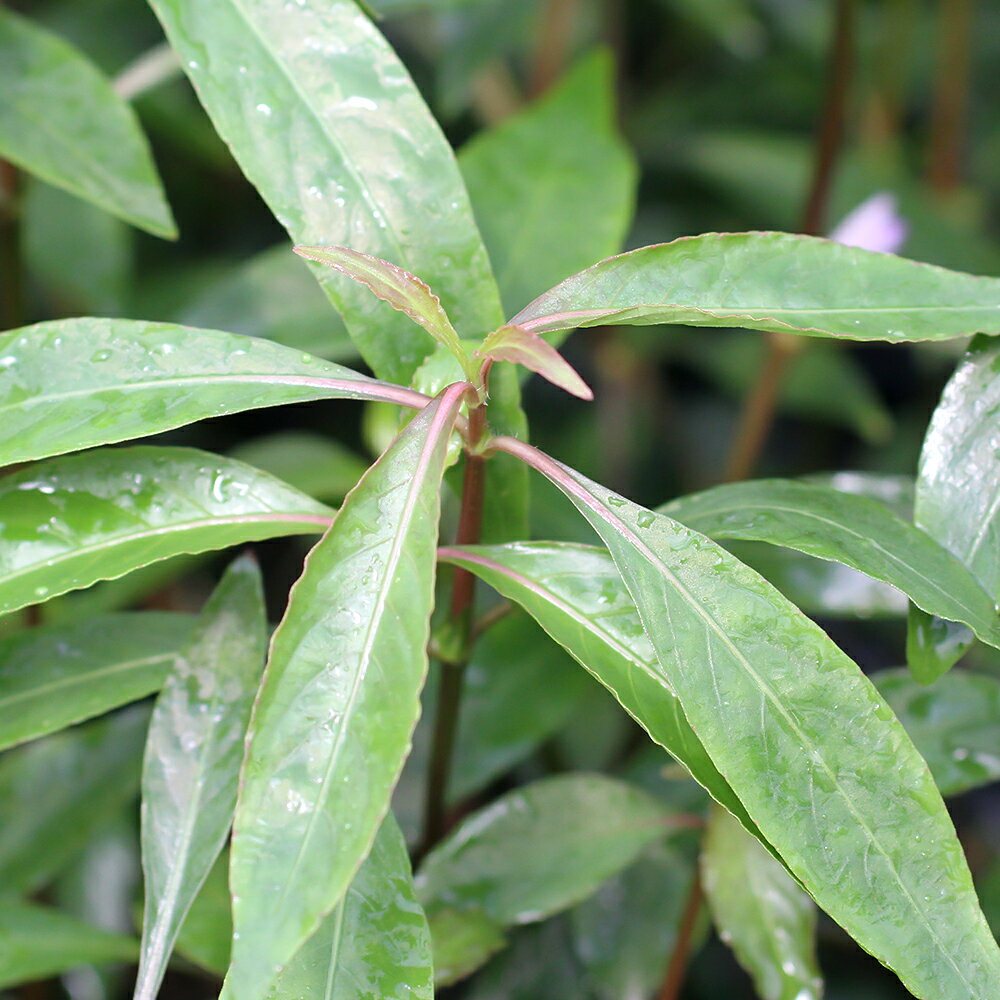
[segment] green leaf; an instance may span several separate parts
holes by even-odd
[[[139,762],[148,719],[147,711],[136,707],[76,729],[65,731],[7,753],[0,761],[0,892],[34,892],[49,882],[86,844],[93,833],[115,818],[117,808],[133,798],[139,786]]]
[[[83,922],[56,909],[8,898],[0,900],[0,990],[22,983],[46,979],[77,966],[119,961],[129,962],[135,959],[139,943],[132,937],[111,933]]]
[[[540,332],[610,324],[641,325],[670,323],[694,326],[724,326],[860,340],[917,341],[951,339],[1000,330],[1000,279],[977,277],[811,237],[774,233],[731,233],[682,238],[671,243],[646,247],[605,260],[571,277],[538,298],[509,322]]]
[[[980,338],[975,340],[946,387],[926,435],[921,455],[916,489],[915,522],[965,563],[995,601],[1000,601],[1000,471],[995,430],[1000,414],[1000,339]]]
[[[0,110],[0,156],[40,177],[156,235],[173,238],[177,231],[157,176],[146,141],[134,113],[90,60],[63,40],[5,8],[0,11],[0,91],[5,95]]]
[[[494,268],[508,315],[563,278],[620,249],[633,214],[637,166],[615,127],[614,66],[607,52],[596,52],[580,60],[559,84],[532,106],[471,140],[460,152],[459,162]]]
[[[649,843],[667,835],[672,817],[670,810],[648,794],[624,782],[595,774],[576,773],[544,779],[507,794],[468,818],[426,857],[416,877],[417,894],[430,914],[439,909],[480,910],[501,926],[539,921],[570,906],[591,894],[605,879],[627,866]]]
[[[423,397],[376,381],[347,369],[262,340],[162,323],[85,318],[42,323],[0,334],[0,414],[6,431],[0,450],[0,466],[153,434],[209,417],[292,402],[329,398],[380,399],[405,405],[423,405]]]
[[[358,1000],[363,996],[377,997],[381,1000],[432,1000],[434,989],[430,934],[426,918],[415,896],[409,861],[400,831],[390,816],[385,819],[372,848],[340,903],[281,973],[267,994],[268,1000]]]
[[[306,494],[324,502],[339,503],[368,468],[363,460],[334,439],[306,431],[280,431],[269,435],[244,441],[230,452],[231,457],[273,475]]]
[[[1000,953],[979,908],[966,861],[931,774],[891,711],[859,669],[829,638],[759,577],[714,543],[663,515],[643,509],[518,441],[494,442],[530,462],[565,492],[605,541],[633,597],[648,636],[691,725],[765,837],[817,902],[872,954],[895,971],[911,991],[930,1000],[973,1000],[988,994],[1000,975]]]
[[[268,635],[260,573],[253,559],[245,556],[231,565],[202,611],[193,637],[183,648],[155,706],[147,737],[142,779],[142,853],[145,894],[141,959],[134,992],[135,1000],[153,1000],[157,994],[182,921],[229,835],[237,794],[237,783],[251,708],[265,660]]]
[[[235,930],[230,985],[237,1000],[255,1000],[339,901],[371,845],[404,760],[419,711],[419,694],[428,666],[426,650],[432,602],[440,485],[450,433],[467,386],[459,383],[417,415],[348,497],[327,534],[311,553],[272,643],[269,663],[252,719],[235,827],[231,873]]]
[[[219,856],[210,870],[193,901],[178,932],[175,947],[177,953],[220,978],[224,977],[229,964],[232,930],[231,907],[228,878],[230,853],[225,849]]]
[[[98,616],[73,624],[35,628],[0,640],[0,749],[40,737],[142,698],[159,689],[192,626],[191,616],[154,612],[140,612]]]
[[[692,730],[647,638],[632,600],[609,554],[593,547],[554,543],[514,543],[506,546],[441,548],[440,558],[470,570],[507,598],[522,606],[539,624],[606,688],[654,740],[670,752],[709,793],[755,830],[753,824],[736,795],[711,760],[696,733]]]
[[[297,244],[342,244],[396,263],[433,286],[463,337],[480,336],[501,322],[498,295],[452,152],[400,60],[353,0],[290,5],[283,0],[229,0],[193,5],[184,0],[150,0],[205,107],[246,174]],[[405,384],[432,347],[425,336],[359,286],[323,268],[316,274],[346,322],[366,361],[379,376]]]
[[[327,266],[365,286],[376,296],[407,316],[424,329],[458,361],[470,381],[475,378],[476,372],[439,298],[424,281],[394,264],[347,247],[329,246],[298,246],[293,249],[300,256]]]
[[[779,863],[725,811],[715,807],[709,821],[701,857],[701,870],[705,894],[720,936],[732,948],[741,964],[749,973],[762,1000],[820,1000],[823,986],[815,956],[816,910],[812,901]]]
[[[225,330],[244,335],[265,338],[293,349],[341,362],[355,359],[358,353],[340,318],[330,307],[329,300],[317,284],[309,266],[294,255],[290,243],[281,243],[251,257],[209,285],[172,318],[188,326]]]
[[[450,985],[468,976],[506,946],[506,940],[498,924],[481,911],[442,909],[432,914],[429,919],[433,943],[434,985],[441,986]]]
[[[942,794],[946,796],[956,795],[1000,779],[1000,750],[997,743],[997,734],[1000,723],[1000,681],[992,677],[961,670],[952,672],[938,679],[930,689],[914,680],[905,670],[882,670],[872,676],[872,681],[894,711],[927,763]]]
[[[947,620],[926,612],[917,606],[911,604],[907,620],[906,649],[906,661],[912,675],[920,684],[929,685],[949,670],[968,650],[974,641],[974,632],[964,625]]]
[[[31,466],[0,480],[0,523],[5,527],[0,542],[0,610],[14,610],[104,579],[117,578],[138,567],[182,553],[195,553],[277,536],[320,533],[329,524],[333,511],[275,479],[244,464],[192,449],[140,446],[61,457]]]
[[[487,336],[481,347],[477,352],[480,356],[519,364],[540,375],[554,385],[575,396],[588,401],[593,399],[593,391],[557,350],[536,334],[523,328],[514,326],[503,326]]]
[[[959,560],[919,529],[901,519],[878,500],[847,493],[816,483],[774,479],[729,484],[674,500],[657,510],[711,538],[753,540],[785,546],[821,558],[836,561],[898,588],[925,611],[970,625],[985,642],[1000,646],[1000,624],[993,601]]]
[[[599,1000],[616,1000],[653,996],[663,981],[667,958],[675,948],[685,903],[694,875],[694,861],[672,843],[655,842],[646,848],[633,864],[607,881],[590,897],[571,911],[574,953],[586,971],[588,981]]]

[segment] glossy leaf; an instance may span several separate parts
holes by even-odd
[[[268,635],[260,574],[254,561],[246,556],[232,564],[203,610],[192,638],[181,651],[154,708],[146,744],[142,780],[142,850],[145,896],[141,958],[134,993],[135,1000],[154,1000],[183,919],[228,837],[236,802],[238,778],[249,716],[265,660]]]
[[[537,922],[589,896],[604,880],[629,864],[647,844],[664,836],[670,828],[671,811],[656,800],[629,784],[596,774],[575,773],[544,779],[503,796],[470,817],[427,856],[416,877],[418,896],[430,914],[441,908],[481,910],[500,925]]]
[[[820,905],[866,949],[895,971],[912,992],[933,1000],[973,999],[988,993],[1000,974],[1000,952],[980,911],[964,856],[931,774],[887,705],[853,662],[816,627],[763,580],[714,543],[665,516],[644,509],[519,442],[497,442],[547,475],[573,502],[604,539],[636,603],[643,625],[690,723],[772,847]],[[918,836],[922,850],[912,850]]]
[[[41,906],[10,898],[0,898],[0,989],[51,977],[80,965],[120,961],[129,962],[135,959],[139,944],[134,938],[109,932],[81,921],[52,907]]]
[[[0,640],[0,748],[6,748],[59,730],[141,698],[159,689],[193,624],[190,616],[157,612],[140,612],[97,616],[75,624],[35,628]]]
[[[918,683],[905,670],[884,670],[873,675],[872,680],[902,723],[928,765],[942,794],[949,797],[1000,779],[1000,746],[996,736],[1000,725],[1000,681],[993,677],[961,670],[952,672],[938,679],[930,689]]]
[[[755,540],[789,547],[814,556],[839,562],[898,588],[921,608],[945,618],[969,624],[984,641],[1000,646],[1000,622],[992,599],[958,560],[922,531],[899,518],[884,505],[866,496],[853,495],[816,483],[774,479],[729,484],[681,498],[657,509],[661,512],[711,538]]]
[[[139,446],[62,457],[32,466],[0,480],[0,523],[5,527],[0,542],[0,608],[8,610],[28,605],[178,554],[213,550],[248,541],[284,535],[320,533],[329,523],[333,511],[253,467],[192,449]]]
[[[440,558],[469,569],[504,596],[523,607],[563,647],[603,684],[651,737],[680,761],[709,793],[753,828],[752,821],[692,730],[644,632],[635,605],[608,553],[592,547],[552,543],[515,543],[508,546],[441,548]]]
[[[138,706],[77,729],[66,731],[8,753],[0,761],[0,892],[33,892],[44,886],[85,845],[93,833],[115,817],[117,808],[134,798],[139,786],[139,762],[149,714]]]
[[[6,8],[0,11],[0,91],[5,95],[0,110],[0,156],[158,236],[174,237],[177,232],[150,155],[148,145],[133,111],[86,56],[53,34]]]
[[[906,648],[906,661],[912,676],[921,684],[928,685],[947,672],[969,649],[975,639],[973,631],[964,625],[928,613],[917,606],[911,604],[907,621]]]
[[[433,941],[434,979],[437,986],[450,985],[468,976],[506,946],[506,939],[497,923],[480,910],[441,909],[430,916],[430,927]]]
[[[338,244],[389,260],[424,279],[440,295],[445,309],[464,336],[477,336],[495,327],[501,320],[497,291],[451,150],[404,67],[354,0],[331,0],[323,4],[289,4],[282,0],[229,0],[193,5],[183,0],[151,0],[154,8],[211,118],[245,172],[297,244]],[[316,274],[346,322],[366,361],[379,376],[405,384],[432,346],[425,335],[357,285],[323,268]]]
[[[329,246],[296,246],[295,251],[298,255],[326,266],[365,286],[378,298],[384,301],[425,329],[436,342],[447,349],[463,367],[467,378],[472,379],[476,374],[439,298],[425,282],[397,265],[347,247]]]
[[[267,994],[268,1000],[358,1000],[362,997],[377,997],[381,1000],[431,1000],[434,994],[431,942],[426,916],[415,898],[409,859],[400,833],[392,818],[386,818],[371,850],[342,900],[280,974]]]
[[[923,445],[916,488],[915,521],[968,566],[994,600],[1000,601],[1000,462],[997,457],[998,443],[997,428],[1000,417],[1000,339],[977,338],[947,385],[933,417]]]
[[[757,994],[764,1000],[819,1000],[822,994],[822,983],[815,957],[817,913],[812,901],[779,863],[726,812],[716,807],[711,815],[701,856],[701,868],[704,891],[720,936],[732,948],[741,964],[753,978]]]
[[[614,64],[605,51],[583,57],[549,93],[520,113],[477,135],[460,151],[459,162],[494,268],[508,315],[563,278],[621,249],[632,215],[636,181],[635,161],[615,129]],[[510,19],[509,3],[499,9]]]
[[[262,340],[169,324],[107,319],[70,319],[37,324],[0,334],[0,414],[6,430],[0,450],[0,464],[6,465],[152,434],[209,417],[291,402],[330,398],[381,399],[406,405],[423,405],[422,397],[370,379],[344,368]]]
[[[640,325],[668,323],[695,326],[728,326],[859,340],[913,341],[954,339],[980,332],[1000,332],[1000,279],[977,277],[811,237],[774,233],[734,233],[697,236],[635,250],[601,262],[569,278],[534,301],[509,322],[540,332],[609,324]]]
[[[332,438],[305,431],[279,431],[272,434],[244,441],[230,452],[231,457],[269,473],[308,495],[324,502],[337,503],[344,497],[363,474],[368,465],[360,457]]]
[[[504,326],[488,335],[477,353],[484,357],[516,363],[538,374],[556,386],[573,395],[588,401],[593,399],[593,392],[557,350],[536,334],[523,328],[514,326]]]
[[[404,760],[419,711],[419,693],[427,671],[426,648],[433,597],[434,549],[439,512],[439,491],[450,433],[467,387],[459,383],[419,413],[349,495],[327,534],[311,553],[272,643],[269,663],[252,720],[235,826],[231,872],[235,930],[230,985],[235,1000],[255,1000],[338,902],[371,845]]]

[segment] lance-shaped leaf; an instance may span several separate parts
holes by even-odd
[[[480,910],[439,909],[430,915],[429,922],[433,944],[434,981],[437,986],[449,985],[466,977],[479,968],[507,944],[500,925]]]
[[[118,809],[134,797],[139,785],[139,761],[149,713],[138,706],[85,726],[52,735],[46,739],[17,749],[0,758],[0,892],[34,892],[46,884],[84,847],[94,832],[115,818]]]
[[[708,825],[701,857],[701,869],[704,889],[719,936],[732,948],[741,965],[748,971],[762,1000],[819,1000],[822,994],[822,984],[815,956],[816,910],[812,901],[779,863],[725,811],[714,808]]]
[[[1000,745],[996,735],[1000,729],[1000,679],[963,670],[952,672],[938,679],[930,689],[914,680],[906,670],[883,670],[873,675],[871,679],[898,717],[928,765],[942,794],[946,796],[956,795],[1000,779]]]
[[[89,59],[63,40],[5,8],[0,11],[0,91],[5,96],[0,107],[0,156],[158,236],[175,237],[176,228],[153,165],[147,143],[133,111]]]
[[[633,597],[646,632],[691,725],[771,846],[819,904],[867,950],[896,972],[911,991],[930,1000],[974,1000],[988,994],[1000,977],[1000,951],[981,914],[966,861],[930,772],[888,706],[854,663],[818,628],[763,580],[715,543],[663,515],[644,509],[520,442],[506,439],[493,442],[530,462],[569,497],[605,541]]]
[[[501,322],[498,294],[451,149],[400,61],[355,0],[329,0],[321,4],[291,4],[283,0],[221,0],[208,4],[192,4],[184,0],[152,0],[152,5],[216,127],[249,178],[296,243],[345,245],[393,262],[425,280],[439,294],[449,315],[465,336],[479,336]],[[405,384],[432,347],[425,335],[358,286],[326,268],[316,268],[318,278],[344,318],[366,361],[379,376]]]
[[[6,612],[106,579],[113,579],[139,567],[182,553],[209,551],[248,541],[286,535],[320,533],[329,524],[333,511],[282,482],[245,464],[192,449],[139,446],[62,457],[34,465],[0,480],[0,608]]]
[[[927,612],[970,625],[985,642],[1000,646],[1000,622],[993,601],[961,562],[924,532],[898,517],[888,507],[869,497],[845,493],[822,484],[776,479],[729,484],[681,498],[657,509],[661,512],[711,538],[754,540],[785,546],[820,558],[836,561],[896,587]]]
[[[157,701],[148,732],[142,776],[142,854],[145,896],[141,958],[134,993],[135,1000],[154,1000],[182,922],[229,834],[237,793],[237,785],[247,725],[265,658],[268,636],[260,574],[254,561],[245,556],[230,567],[204,608],[191,641],[182,649]]]
[[[409,860],[401,833],[390,815],[383,823],[371,851],[340,903],[324,920],[317,931],[286,966],[268,992],[267,1000],[354,1000],[365,995],[387,1000],[430,1000],[434,996],[431,939],[426,918],[415,896]]]
[[[0,466],[153,434],[209,417],[293,402],[328,398],[377,399],[419,407],[427,401],[416,393],[375,381],[348,369],[263,340],[163,323],[88,318],[52,321],[0,334],[0,415],[5,431],[0,450]]]
[[[714,327],[725,326],[861,340],[915,341],[960,338],[979,332],[1000,332],[1000,279],[977,277],[817,238],[776,233],[709,234],[643,248],[608,259],[569,278],[534,301],[509,322],[540,332],[609,324],[643,325],[664,323]]]
[[[595,774],[576,773],[540,780],[508,794],[468,818],[426,858],[416,877],[418,896],[430,913],[440,908],[481,910],[501,926],[539,921],[587,897],[607,878],[627,866],[649,843],[665,836],[674,818],[670,809],[653,797],[626,782]]]
[[[582,58],[561,81],[536,102],[487,131],[480,132],[460,151],[458,160],[493,264],[505,307],[513,311],[561,279],[622,248],[633,213],[637,173],[634,158],[618,134],[615,123],[614,62],[607,51],[597,51]]]
[[[298,246],[293,249],[301,256],[327,266],[349,277],[368,288],[374,295],[406,315],[430,334],[432,338],[447,349],[460,364],[470,380],[475,377],[476,373],[439,298],[424,281],[395,264],[347,247],[329,246]]]
[[[96,616],[74,624],[35,628],[0,640],[0,750],[45,735],[144,697],[159,689],[194,622],[189,615],[153,612],[138,612]]]
[[[593,400],[592,390],[554,347],[530,330],[516,326],[503,326],[488,335],[477,352],[480,356],[502,361],[507,361],[522,365],[567,392],[585,400]]]
[[[756,831],[739,799],[715,766],[695,732],[691,728],[644,631],[633,600],[608,552],[593,547],[558,543],[515,543],[503,546],[448,547],[440,549],[439,556],[474,573],[507,598],[521,606],[588,671],[607,688],[653,740],[669,751],[710,794]]]
[[[235,1000],[256,1000],[337,903],[371,846],[407,752],[419,711],[419,695],[426,673],[440,486],[450,433],[468,385],[459,384],[448,389],[413,420],[347,498],[328,533],[310,554],[273,641],[268,666],[253,716],[235,824],[231,870],[235,925],[229,985]]]
[[[22,983],[46,979],[77,966],[113,962],[130,962],[135,959],[139,944],[134,938],[108,932],[51,907],[40,906],[4,897],[0,902],[0,990]]]

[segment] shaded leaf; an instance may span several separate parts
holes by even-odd
[[[1000,779],[1000,747],[997,736],[1000,725],[1000,681],[992,677],[959,670],[940,677],[930,689],[917,682],[905,670],[882,670],[873,675],[872,680],[901,722],[928,765],[942,794],[952,796]]]
[[[481,911],[442,909],[432,914],[429,919],[433,943],[434,974],[435,986],[449,985],[465,978],[481,966],[506,945],[506,940],[498,924]]]
[[[629,864],[646,845],[668,833],[672,817],[670,810],[641,790],[621,781],[595,774],[576,773],[544,779],[507,794],[472,815],[426,857],[416,877],[418,896],[431,914],[442,908],[481,910],[501,926],[539,921],[589,896],[604,880]]]
[[[262,340],[162,323],[86,318],[42,323],[0,334],[0,412],[6,431],[0,450],[0,464],[5,465],[152,434],[209,417],[291,402],[328,398],[381,399],[406,405],[423,405],[422,397],[368,378],[350,370]]]
[[[224,977],[229,964],[232,929],[231,906],[228,877],[229,863],[229,852],[225,849],[215,861],[193,901],[178,932],[175,947],[177,953],[220,978]]]
[[[96,66],[78,50],[41,27],[5,8],[0,11],[0,91],[5,95],[0,110],[0,156],[160,237],[175,237],[176,228],[153,165],[148,146],[133,110],[115,92]]]
[[[399,829],[391,818],[385,819],[371,850],[341,901],[316,932],[288,964],[268,992],[268,1000],[359,1000],[363,997],[377,997],[381,1000],[430,1000],[434,996],[431,939],[426,917],[415,897],[409,860]]]
[[[692,730],[646,636],[634,604],[609,554],[593,547],[556,543],[515,543],[508,546],[441,548],[440,558],[469,569],[503,595],[521,606],[611,693],[652,738],[678,759],[705,789],[753,829],[752,821]]]
[[[5,748],[58,730],[139,699],[159,689],[194,622],[189,616],[156,612],[139,612],[98,616],[73,624],[35,628],[0,640],[0,748]]]
[[[992,599],[959,561],[924,532],[898,517],[880,502],[864,496],[849,494],[817,483],[772,479],[728,484],[675,500],[657,509],[709,537],[761,541],[786,546],[816,557],[837,561],[898,588],[926,611],[971,625],[983,640],[1000,646],[1000,623]]]
[[[86,923],[56,909],[8,898],[0,900],[0,988],[48,978],[77,966],[106,962],[135,960],[139,944],[134,938],[108,932]]]
[[[133,799],[139,787],[139,763],[149,712],[137,707],[73,730],[65,731],[7,753],[0,761],[0,892],[32,892],[43,886],[84,847],[93,833],[116,817],[117,808]]]
[[[593,391],[557,350],[536,334],[521,327],[503,326],[487,336],[477,353],[481,356],[519,364],[536,373],[563,390],[585,400],[593,400]]]
[[[467,378],[473,379],[476,374],[439,298],[423,280],[394,264],[347,247],[329,246],[297,246],[293,249],[298,255],[329,267],[365,286],[376,296],[407,316],[424,329],[462,365]]]
[[[277,972],[317,929],[322,918],[338,903],[371,845],[404,760],[419,711],[419,693],[427,671],[426,647],[433,598],[434,550],[439,512],[439,490],[449,437],[467,386],[459,383],[417,415],[348,497],[327,534],[310,554],[272,643],[268,668],[253,715],[235,825],[231,871],[235,930],[230,986],[237,1000],[259,997]]]
[[[715,807],[711,815],[701,856],[701,869],[705,894],[720,936],[732,948],[741,965],[751,974],[761,1000],[819,1000],[822,994],[822,983],[815,957],[816,911],[812,901],[779,863],[725,811]]]
[[[911,604],[907,620],[906,651],[906,661],[912,676],[921,684],[928,685],[947,672],[968,650],[975,640],[973,631],[966,626],[926,612],[918,606]]]
[[[934,999],[980,998],[1000,976],[1000,952],[980,911],[964,856],[931,774],[887,705],[853,662],[816,627],[763,580],[714,543],[666,517],[641,508],[518,441],[495,442],[529,461],[565,493],[604,539],[636,603],[643,625],[690,723],[772,847],[820,905],[866,949],[895,971],[913,993]],[[922,850],[912,850],[918,836]]]
[[[730,326],[859,340],[918,341],[951,339],[1000,330],[1000,280],[973,276],[812,237],[773,233],[732,233],[697,236],[635,250],[598,263],[549,290],[509,321],[539,333],[606,324],[640,325],[670,323],[694,326]]]
[[[153,1000],[157,994],[181,923],[228,837],[237,795],[237,782],[251,708],[265,660],[268,633],[260,574],[255,562],[246,556],[231,565],[201,613],[193,636],[181,651],[154,708],[146,743],[142,780],[142,852],[145,892],[142,950],[134,994],[136,1000]]]
[[[636,163],[614,127],[614,66],[609,54],[601,51],[582,58],[558,84],[536,103],[471,140],[459,153],[459,163],[493,264],[508,315],[563,278],[620,249],[632,217],[636,180]],[[512,19],[509,2],[500,8],[505,20]]]
[[[289,4],[282,0],[229,0],[193,5],[183,0],[152,0],[152,5],[216,127],[249,178],[297,244],[343,244],[393,262],[425,280],[440,295],[445,309],[465,336],[478,336],[500,323],[498,294],[451,150],[401,62],[354,0],[331,0],[323,4]],[[326,269],[316,269],[317,276],[346,322],[366,361],[379,376],[405,384],[431,347],[425,336],[363,289]]]
[[[138,446],[62,457],[32,466],[0,480],[0,523],[5,527],[0,542],[0,608],[8,610],[29,605],[174,555],[217,549],[247,541],[285,535],[320,533],[329,523],[333,511],[275,479],[244,464],[192,449]]]

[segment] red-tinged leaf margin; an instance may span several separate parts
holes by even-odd
[[[489,334],[481,346],[475,353],[481,357],[499,361],[506,361],[519,364],[541,376],[554,385],[583,400],[590,401],[594,398],[592,390],[576,371],[555,348],[533,331],[522,326],[506,325]]]

